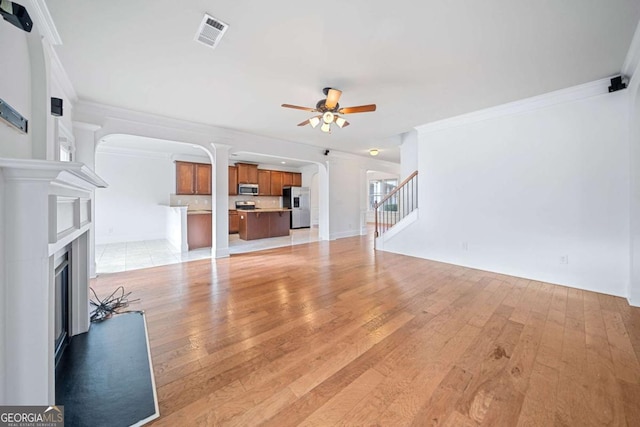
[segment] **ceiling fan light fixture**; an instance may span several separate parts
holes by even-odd
[[[346,121],[344,118],[336,116],[335,122],[341,129],[345,125]]]
[[[316,128],[319,123],[320,123],[320,119],[317,117],[313,117],[309,119],[309,124],[313,127],[311,128]]]
[[[379,150],[377,149],[370,149],[369,152],[370,155],[373,156],[377,156],[379,154]]]
[[[325,124],[329,124],[333,122],[334,120],[334,115],[332,112],[328,111],[323,114],[323,120]]]
[[[322,124],[321,129],[324,132],[330,132],[330,124],[325,122],[325,123]]]

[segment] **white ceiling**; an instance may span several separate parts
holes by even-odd
[[[421,124],[619,74],[640,16],[639,0],[584,1],[576,0],[532,2],[497,0],[474,1],[358,0],[312,3],[295,0],[224,0],[84,1],[50,0],[46,1],[64,43],[55,48],[81,99],[360,154],[373,147],[381,148],[381,160],[399,160],[399,134]],[[295,126],[313,114],[279,107],[283,103],[311,106],[324,97],[321,88],[329,86],[343,90],[341,106],[377,103],[377,112],[349,115],[350,126],[327,135],[316,129]],[[205,11],[230,25],[219,46],[214,51],[192,40]]]

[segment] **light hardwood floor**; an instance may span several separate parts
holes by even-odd
[[[620,298],[373,250],[371,240],[363,237],[293,246],[215,260],[204,260],[101,276],[92,283],[101,296],[121,285],[142,301],[130,308],[146,310],[161,414],[157,426],[199,425],[276,426],[302,425],[533,426],[640,425],[640,311]]]

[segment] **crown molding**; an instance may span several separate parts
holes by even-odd
[[[52,17],[44,0],[28,0],[31,6],[30,11],[30,15],[35,23],[41,35],[52,45],[63,45],[62,41]]]
[[[77,181],[98,188],[105,188],[109,185],[84,164],[76,162],[66,162],[31,159],[0,158],[0,168],[4,170],[6,179],[11,180],[47,180],[62,179],[61,176],[66,175],[72,177]]]
[[[78,98],[77,94],[65,69],[53,47],[50,47],[49,52],[51,61],[52,77],[57,85],[61,88],[65,95],[72,103],[78,103]]]
[[[607,78],[559,90],[513,102],[492,107],[430,123],[415,127],[419,134],[428,133],[447,129],[459,126],[483,121],[505,116],[524,113],[565,103],[600,95],[607,94],[611,76]]]

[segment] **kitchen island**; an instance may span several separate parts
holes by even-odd
[[[290,227],[290,213],[291,209],[281,208],[266,208],[264,209],[238,210],[239,222],[239,238],[245,240],[251,240],[274,237],[288,236]]]

